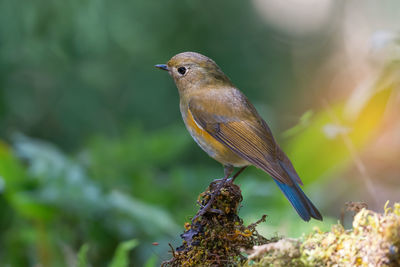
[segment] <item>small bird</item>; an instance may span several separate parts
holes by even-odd
[[[270,175],[304,221],[309,221],[311,217],[322,221],[322,215],[299,187],[303,184],[291,162],[276,142],[268,125],[261,117],[246,96],[238,89],[234,85],[213,60],[203,55],[193,52],[183,52],[174,56],[165,64],[154,65],[158,68],[168,71],[174,80],[180,94],[180,110],[185,124],[192,137],[206,153],[224,166],[224,177],[221,181],[226,182],[236,166],[241,168],[231,179],[231,183],[249,164],[261,169]],[[198,215],[203,215],[205,210],[209,209],[212,201],[209,202]]]

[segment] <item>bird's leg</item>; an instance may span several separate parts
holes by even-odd
[[[226,180],[226,183],[233,183],[236,178],[249,166],[245,166],[241,168],[233,175],[233,177]],[[212,182],[216,183],[220,183],[223,182],[224,178],[220,178],[222,179],[216,179]]]
[[[228,180],[229,183],[233,183],[236,178],[249,166],[245,166],[243,167],[236,172],[231,179]]]
[[[223,178],[215,179],[214,179],[212,183],[224,184],[228,179],[229,181],[229,176],[233,173],[234,169],[234,167],[232,166],[224,166],[224,176]]]
[[[232,173],[234,169],[234,167],[232,166],[224,166],[224,178],[220,179],[218,179],[219,183],[217,184],[215,189],[212,190],[211,196],[206,205],[202,207],[192,220],[192,224],[199,216],[203,216],[206,212],[210,210],[211,207],[214,202],[216,197],[220,194],[220,190],[223,188],[227,181],[229,177]]]
[[[234,169],[234,167],[232,166],[224,166],[224,177],[219,183],[214,191],[219,192],[224,186],[229,179],[229,176],[233,173]]]

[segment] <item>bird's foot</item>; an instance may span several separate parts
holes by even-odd
[[[209,212],[216,213],[222,215],[225,213],[221,210],[219,209],[210,208],[209,211]]]
[[[224,185],[229,184],[227,183],[231,183],[233,182],[232,178],[224,179],[226,178],[222,178],[218,179],[214,179],[212,182],[212,184],[217,184],[224,183]]]
[[[221,179],[216,179],[211,183],[210,188],[211,186],[209,195],[210,197],[206,204],[203,206],[202,204],[200,209],[197,213],[192,219],[192,223],[196,221],[196,219],[203,215],[207,212],[211,212],[210,211],[214,213],[223,214],[223,211],[222,211],[218,209],[213,209],[212,206],[213,205],[215,201],[217,196],[221,193],[221,189],[224,188],[225,184],[232,183],[232,179],[223,178]],[[215,186],[216,187],[212,188],[214,184]]]

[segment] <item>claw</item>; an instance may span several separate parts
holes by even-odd
[[[224,212],[218,209],[216,209],[210,208],[209,211],[215,213],[219,213],[217,214],[223,215],[224,213]]]
[[[225,185],[233,182],[233,178],[228,178],[230,174],[231,173],[226,173],[225,177],[221,179],[217,179],[212,182],[210,186],[210,193],[206,193],[210,196],[210,198],[206,204],[207,205],[201,205],[201,203],[199,203],[200,207],[201,207],[197,214],[193,217],[192,221],[192,225],[196,220],[196,219],[203,215],[207,212],[209,211],[221,214],[223,214],[223,212],[219,210],[213,209],[211,208],[213,203],[214,203],[217,196],[221,193],[221,189],[225,187]],[[217,185],[213,188],[211,188],[214,183]]]
[[[219,179],[214,179],[211,184],[218,184],[222,182],[226,183],[230,183],[232,182],[232,178],[224,179],[226,178],[221,178]]]

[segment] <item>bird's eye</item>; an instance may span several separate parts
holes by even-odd
[[[184,67],[180,67],[177,69],[178,73],[181,73],[179,74],[184,75],[186,72],[186,68]]]

